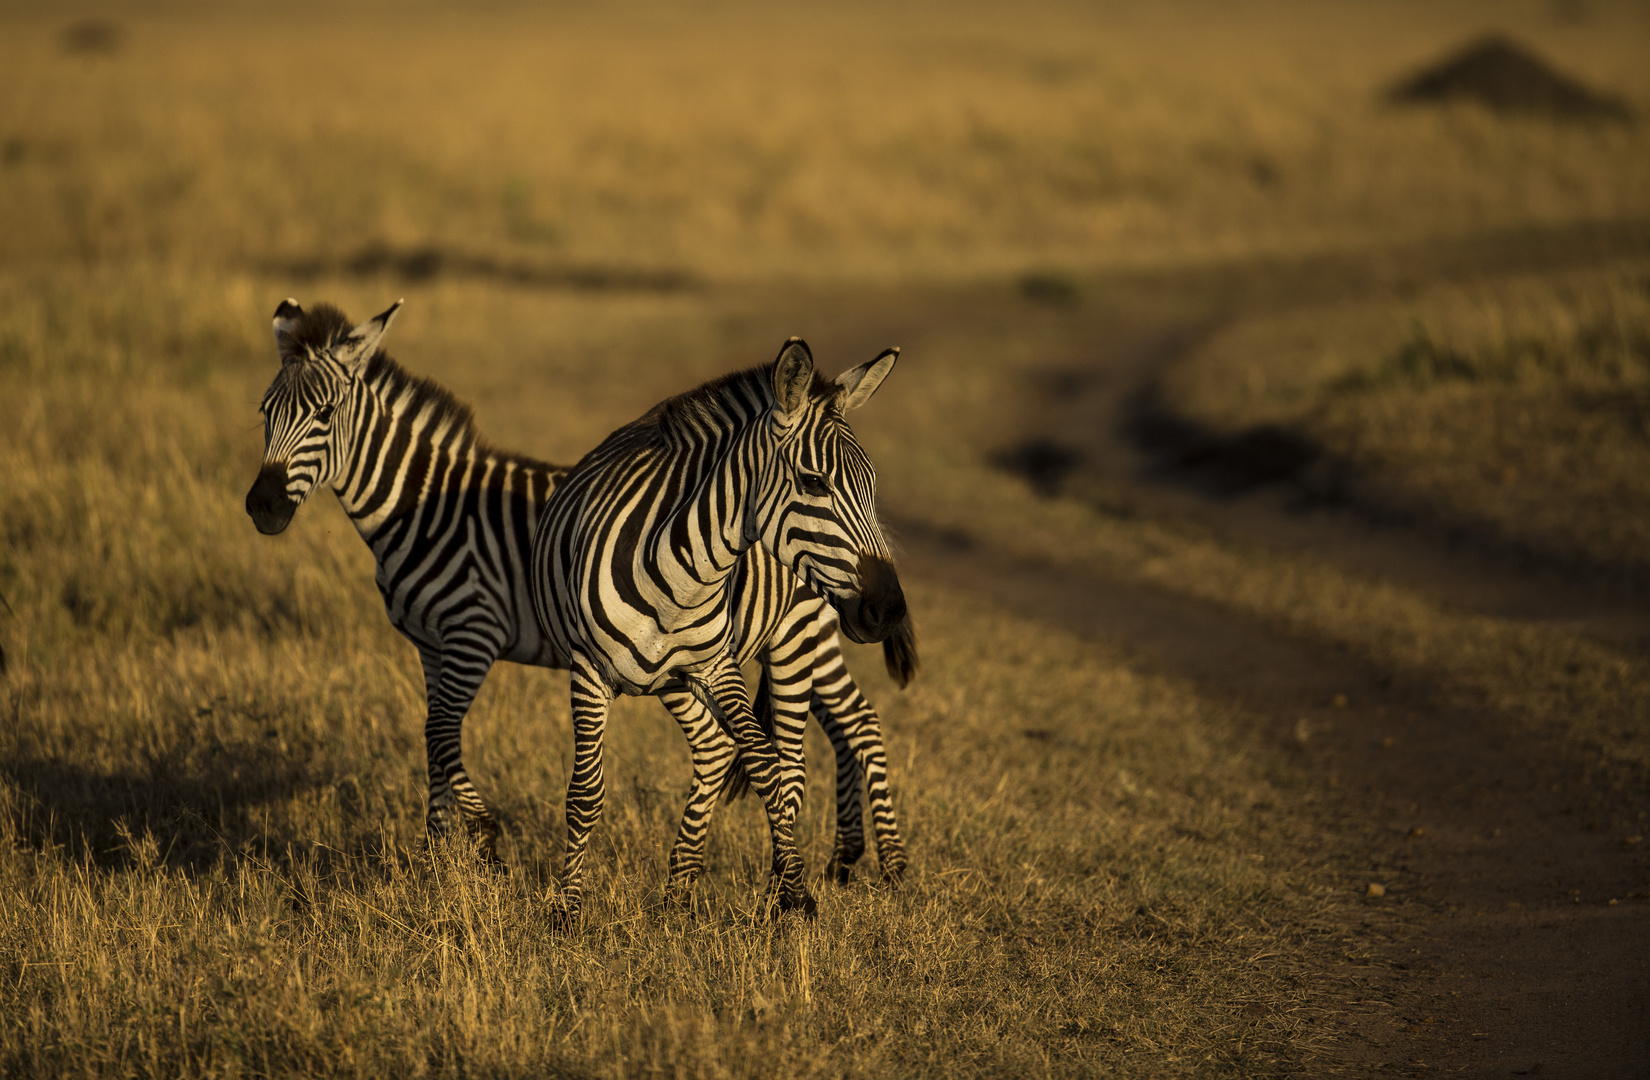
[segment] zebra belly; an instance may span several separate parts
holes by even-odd
[[[662,635],[650,640],[605,643],[609,646],[601,651],[600,661],[615,691],[628,696],[650,695],[711,669],[725,656],[735,654],[730,628],[725,624],[708,639],[689,643],[680,635]]]
[[[551,643],[540,635],[535,628],[531,635],[522,634],[511,649],[501,656],[500,659],[521,664],[559,670],[565,670],[571,666],[569,658],[557,652]]]

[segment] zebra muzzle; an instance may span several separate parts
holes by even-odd
[[[284,465],[266,464],[260,471],[246,498],[246,509],[260,533],[271,535],[281,533],[289,523],[297,508],[297,504],[288,498],[286,491],[286,469]]]
[[[840,618],[839,624],[850,640],[863,644],[880,642],[890,636],[906,617],[907,608],[896,570],[888,561],[874,555],[862,555],[859,564],[859,594],[846,602],[836,604]]]

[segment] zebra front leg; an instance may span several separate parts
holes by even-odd
[[[577,927],[582,910],[582,868],[589,837],[601,817],[605,788],[602,758],[605,726],[614,691],[588,658],[581,653],[574,656],[571,668],[571,706],[574,735],[574,759],[565,804],[566,834],[561,895],[549,915],[552,929],[569,931]]]
[[[499,868],[505,866],[495,850],[501,829],[465,770],[462,759],[462,723],[498,652],[483,642],[452,643],[443,651],[420,647],[420,657],[425,676],[428,710],[425,730],[429,781],[429,799],[426,818],[428,835],[438,840],[449,836],[458,822],[476,839],[483,863]]]
[[[737,743],[741,762],[753,788],[762,799],[768,814],[775,852],[774,863],[777,875],[769,884],[769,893],[781,911],[799,910],[812,917],[818,905],[807,890],[803,863],[794,841],[795,810],[784,797],[783,776],[776,751],[752,712],[744,679],[733,657],[725,654],[710,671],[698,677],[695,690],[707,704],[716,707]]]
[[[816,699],[815,716],[831,743],[836,763],[836,824],[834,849],[826,872],[828,878],[841,885],[852,882],[852,868],[865,851],[862,798],[863,780],[858,760],[841,727]]]
[[[878,715],[843,668],[843,680],[830,686],[815,685],[815,715],[836,746],[839,739],[849,747],[857,760],[871,810],[873,829],[882,876],[888,882],[898,882],[909,863],[899,829],[889,782],[886,755]],[[852,852],[856,860],[864,845],[862,825],[845,837],[839,816],[838,843],[840,852],[845,856]],[[849,792],[853,803],[852,816],[858,818],[858,790]],[[842,778],[839,770],[839,815],[843,799]]]
[[[666,888],[666,902],[672,906],[686,907],[690,901],[692,888],[703,869],[705,844],[713,812],[725,788],[737,754],[737,745],[712,712],[690,692],[670,690],[659,694],[660,699],[676,720],[688,739],[693,763],[693,782],[676,838],[670,851]]]
[[[806,774],[804,744],[812,682],[812,671],[808,646],[785,655],[776,641],[770,641],[770,646],[763,656],[758,701],[753,704],[760,711],[759,724],[770,737],[780,765],[781,793],[786,813],[792,821],[799,820],[805,797]],[[781,880],[783,847],[777,836],[772,845],[773,881]]]
[[[810,710],[832,743],[837,765],[837,836],[827,875],[842,885],[851,881],[852,867],[864,853],[865,843],[861,790],[864,786],[872,804],[879,857],[885,878],[898,879],[907,862],[893,809],[879,722],[875,711],[862,695],[845,664],[837,634],[837,616],[824,602],[794,605],[787,622],[793,628],[786,640],[784,673],[792,682],[775,699],[800,702],[802,724]]]

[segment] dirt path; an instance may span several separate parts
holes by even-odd
[[[1008,609],[1124,646],[1139,667],[1189,680],[1212,701],[1228,704],[1254,734],[1297,755],[1317,809],[1343,847],[1330,860],[1347,869],[1342,888],[1347,954],[1375,957],[1330,974],[1343,1064],[1424,1075],[1650,1077],[1650,864],[1643,845],[1623,846],[1623,832],[1650,833],[1650,792],[1591,788],[1588,767],[1559,748],[1516,741],[1485,717],[1432,707],[1430,688],[1406,685],[1326,645],[1286,639],[1241,614],[1128,582],[1091,578],[988,551],[970,537],[898,521],[906,573],[976,591]],[[1641,650],[1650,640],[1650,612],[1640,600],[1464,550],[1451,550],[1420,528],[1378,527],[1353,513],[1300,511],[1285,491],[1262,485],[1236,496],[1166,463],[1140,435],[1138,405],[1157,372],[1199,335],[1196,325],[1110,331],[1089,359],[1034,388],[1027,444],[1066,448],[1051,489],[1102,489],[1145,518],[1191,520],[1212,533],[1282,553],[1306,555],[1497,617],[1557,623],[1573,632]],[[1380,899],[1366,896],[1371,882],[1386,891]]]
[[[1384,899],[1342,905],[1350,951],[1372,950],[1383,962],[1335,973],[1340,999],[1323,1005],[1342,1016],[1345,1063],[1506,1076],[1539,1068],[1542,1076],[1643,1077],[1650,1059],[1650,901],[1642,896],[1643,860],[1623,850],[1600,823],[1643,814],[1644,801],[1623,793],[1588,791],[1581,766],[1530,747],[1508,744],[1472,715],[1428,710],[1414,688],[1398,686],[1340,654],[1287,640],[1228,612],[1132,584],[1086,578],[1016,560],[906,525],[904,562],[910,574],[978,591],[1006,608],[1123,645],[1139,667],[1190,680],[1207,698],[1227,704],[1262,737],[1299,754],[1333,832],[1345,840],[1346,894],[1354,898],[1372,882],[1386,888]]]

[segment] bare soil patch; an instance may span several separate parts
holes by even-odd
[[[1628,120],[1632,114],[1625,102],[1616,96],[1599,92],[1558,71],[1517,42],[1501,35],[1491,35],[1469,44],[1449,56],[1396,84],[1387,95],[1395,104],[1414,105],[1469,101],[1501,114],[1537,115],[1569,120]]]
[[[1349,1067],[1379,1066],[1501,1075],[1541,1067],[1541,1075],[1639,1076],[1650,1054],[1650,890],[1641,846],[1623,843],[1623,829],[1642,831],[1650,804],[1640,791],[1598,782],[1588,764],[1559,747],[1509,744],[1471,713],[1431,707],[1427,687],[1401,684],[1339,652],[1285,637],[1230,612],[1127,582],[1085,578],[974,546],[966,536],[904,528],[908,572],[980,591],[996,604],[1126,648],[1140,667],[1190,680],[1202,696],[1231,705],[1233,718],[1267,741],[1295,753],[1321,816],[1344,840],[1338,896],[1349,961],[1332,979],[1339,999],[1324,1005],[1340,1026],[1336,1058]]]

